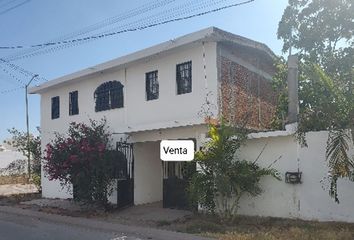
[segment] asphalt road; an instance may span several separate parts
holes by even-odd
[[[78,226],[60,223],[56,222],[52,222],[30,217],[10,214],[0,212],[0,240],[143,240],[140,238],[132,236],[127,236],[123,234],[111,232],[107,232],[99,230],[86,228]]]

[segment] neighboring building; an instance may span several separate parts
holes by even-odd
[[[10,165],[8,164],[14,163],[12,162],[19,160],[23,160],[27,158],[21,153],[17,151],[12,147],[6,144],[2,144],[1,146],[0,144],[0,175],[6,175],[10,174],[9,172],[4,169]],[[23,172],[21,167],[18,172],[15,173],[25,173],[25,167],[23,167]]]
[[[45,83],[39,86],[31,88],[30,93],[41,94],[41,131],[43,148],[54,136],[54,132],[65,133],[70,122],[87,122],[90,118],[98,120],[105,116],[118,148],[130,149],[134,156],[134,164],[128,164],[128,188],[118,188],[118,204],[123,205],[131,203],[141,204],[164,200],[164,206],[177,206],[183,202],[183,163],[161,162],[159,154],[159,142],[163,139],[194,139],[198,148],[207,131],[204,113],[215,118],[221,116],[233,124],[241,124],[253,129],[262,130],[269,129],[271,119],[275,111],[276,104],[270,81],[275,70],[273,66],[275,55],[266,45],[211,27],[134,53]],[[64,190],[57,181],[49,181],[42,172],[42,197],[55,198],[73,197]],[[129,148],[130,144],[125,144],[124,139],[133,145],[133,149]],[[128,156],[128,162],[132,163],[133,158]]]

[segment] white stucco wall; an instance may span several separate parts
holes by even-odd
[[[160,141],[164,139],[196,139],[197,149],[203,136],[204,136],[207,131],[207,125],[194,125],[196,126],[179,127],[175,128],[141,132],[137,133],[132,133],[130,138],[134,143],[134,205],[149,203],[163,200],[163,175],[162,162],[160,159]]]
[[[178,49],[168,55],[163,57],[155,56],[146,62],[133,65],[127,68],[107,71],[102,73],[97,76],[88,78],[76,83],[47,91],[41,95],[41,127],[45,134],[49,134],[55,131],[61,132],[66,130],[69,122],[76,121],[86,121],[90,118],[95,119],[100,119],[106,117],[110,126],[114,132],[131,132],[156,129],[167,127],[175,127],[187,125],[188,122],[193,124],[198,123],[204,123],[204,118],[197,115],[205,101],[205,93],[211,91],[213,94],[210,99],[215,105],[217,102],[217,84],[216,80],[217,76],[216,65],[216,43],[205,43],[207,84],[208,89],[205,89],[203,50],[202,43],[183,49]],[[94,93],[95,89],[104,82],[113,80],[120,81],[124,86],[124,107],[122,108],[99,112],[95,112]],[[187,94],[177,95],[176,84],[176,64],[192,60],[192,92]],[[145,87],[145,73],[158,69],[159,91],[159,99],[150,101],[146,101]],[[79,90],[79,115],[69,116],[69,91]],[[60,96],[60,118],[51,120],[51,97]]]
[[[179,127],[204,123],[204,118],[197,115],[205,101],[206,93],[213,92],[209,100],[217,106],[217,93],[216,42],[205,42],[204,49],[201,41],[190,45],[175,49],[162,56],[154,55],[149,60],[124,67],[108,70],[78,82],[51,89],[41,94],[41,120],[42,150],[54,136],[54,132],[65,133],[70,122],[88,122],[89,118],[98,120],[105,117],[111,132],[117,133],[128,132],[139,132],[148,130]],[[94,91],[102,83],[114,80],[120,81],[124,86],[124,108],[95,112]],[[177,95],[176,86],[176,64],[192,60],[192,93]],[[159,99],[151,101],[146,101],[145,86],[145,72],[158,70],[159,90]],[[67,198],[72,196],[62,189],[57,181],[48,181],[43,170],[42,181],[43,197],[56,198]],[[69,92],[78,90],[79,115],[69,116]],[[51,97],[60,96],[60,118],[51,120]],[[114,142],[120,139],[120,135],[113,135]],[[204,63],[207,67],[204,72]],[[205,63],[203,56],[205,51]],[[214,109],[216,115],[218,109]],[[207,76],[205,81],[205,72]]]
[[[159,142],[148,142],[144,143],[138,143],[134,144],[134,154],[135,159],[134,166],[134,205],[156,202],[157,201],[162,201],[163,197],[163,191],[162,162],[159,155]]]
[[[203,137],[207,133],[208,129],[207,125],[205,124],[201,124],[199,125],[187,126],[183,127],[179,127],[163,129],[133,133],[130,134],[130,140],[135,143],[140,142],[160,141],[162,140],[185,139],[195,139],[196,141],[197,147],[199,147],[200,142],[204,139]]]
[[[335,203],[328,194],[328,190],[322,181],[327,176],[328,170],[325,158],[325,151],[328,133],[324,131],[322,132],[311,132],[307,134],[307,138],[308,148],[301,148],[293,135],[287,136],[264,137],[249,140],[240,153],[240,157],[253,161],[267,143],[266,147],[258,162],[262,166],[267,167],[275,160],[281,157],[273,166],[282,174],[283,181],[278,181],[268,177],[262,178],[262,185],[265,192],[256,198],[245,197],[241,201],[240,214],[249,215],[269,216],[291,218],[298,218],[310,220],[329,221],[343,221],[354,222],[354,183],[346,180],[340,180],[338,184],[338,191],[340,199],[340,204]],[[284,178],[285,172],[290,171],[297,171],[298,167],[302,173],[302,179],[303,183],[294,185],[285,183]]]

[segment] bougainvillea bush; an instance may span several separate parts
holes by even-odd
[[[66,135],[56,134],[54,139],[46,146],[44,157],[44,169],[47,175],[50,180],[60,180],[63,187],[67,187],[70,192],[70,186],[73,186],[73,191],[74,199],[80,201],[88,203],[96,203],[106,206],[108,202],[107,198],[113,189],[112,182],[114,178],[115,168],[115,160],[110,150],[110,134],[107,128],[105,119],[98,121],[90,120],[89,124],[71,122],[68,131]]]

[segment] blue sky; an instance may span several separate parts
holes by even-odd
[[[61,38],[69,33],[76,32],[75,38],[85,37],[107,31],[111,32],[129,26],[143,25],[155,21],[172,18],[176,16],[183,16],[239,2],[243,0],[154,0],[147,1],[137,0],[124,1],[108,0],[101,1],[95,0],[50,0],[0,0],[0,46],[28,45],[42,43]],[[139,31],[121,34],[75,46],[60,46],[60,49],[48,49],[39,53],[37,48],[33,55],[29,55],[28,49],[22,50],[0,50],[0,58],[10,60],[14,64],[39,75],[44,78],[50,80],[73,72],[150,46],[165,41],[211,26],[215,26],[230,32],[265,43],[277,54],[281,54],[282,43],[277,39],[276,34],[278,23],[287,4],[287,0],[256,0],[249,4],[191,19],[159,26]],[[1,93],[3,91],[20,87],[22,82],[28,82],[31,77],[0,62],[0,133],[0,143],[9,136],[6,130],[13,127],[25,131],[25,96],[24,89],[17,90],[9,93]],[[30,128],[33,133],[36,126],[40,126],[40,113],[39,96],[29,95]],[[85,34],[78,36],[78,32],[83,29],[88,30],[87,26],[91,26],[91,31],[95,24],[106,20],[107,26]],[[118,16],[117,21],[113,23],[113,16]],[[45,79],[40,79],[33,84],[38,84]],[[137,11],[143,7],[145,7],[145,11]],[[154,3],[158,4],[151,7]]]

